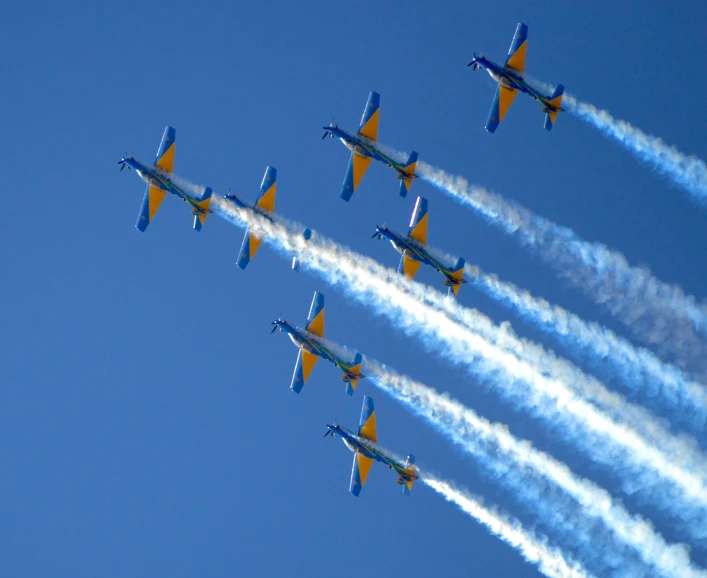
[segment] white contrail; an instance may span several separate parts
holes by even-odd
[[[657,500],[662,507],[679,515],[689,528],[693,528],[693,517],[703,522],[698,532],[705,532],[703,516],[707,500],[704,477],[690,468],[674,462],[682,456],[667,454],[653,446],[631,428],[616,422],[576,395],[559,380],[545,376],[542,369],[518,358],[430,306],[425,302],[445,302],[446,298],[435,290],[407,280],[374,261],[317,236],[307,243],[301,236],[301,229],[281,223],[276,224],[218,199],[211,204],[224,216],[242,225],[247,224],[288,255],[295,252],[305,255],[304,264],[334,285],[340,285],[349,295],[383,315],[410,335],[420,336],[425,345],[441,353],[456,364],[463,364],[473,373],[485,379],[492,379],[504,394],[545,420],[560,425],[557,432],[584,450],[595,460],[608,465],[634,487],[637,483],[651,487],[645,498]]]
[[[575,348],[597,360],[602,360],[615,368],[624,384],[643,397],[654,400],[662,406],[670,406],[672,414],[692,427],[693,432],[703,435],[707,430],[707,388],[691,379],[675,367],[663,362],[648,349],[635,346],[609,329],[596,323],[587,321],[561,307],[535,296],[511,283],[499,280],[497,276],[483,272],[478,266],[466,265],[465,277],[494,299],[514,309],[524,318],[530,320],[543,329],[553,334],[568,347]]]
[[[599,109],[592,105],[579,101],[575,97],[566,94],[563,100],[563,105],[569,112],[587,122],[625,147],[639,159],[653,166],[657,172],[666,176],[689,193],[690,198],[703,206],[707,206],[707,164],[699,158],[681,153],[676,147],[666,144],[662,139],[645,133],[625,121],[614,118],[608,111]]]
[[[587,578],[591,575],[576,562],[563,555],[561,551],[548,545],[546,538],[537,536],[531,531],[525,529],[519,521],[501,513],[497,510],[485,507],[481,500],[472,496],[468,493],[453,486],[449,483],[428,475],[423,475],[419,480],[441,495],[447,500],[456,504],[459,508],[484,526],[492,533],[518,551],[527,562],[537,566],[541,573],[551,578]]]
[[[631,514],[605,490],[588,480],[576,476],[565,464],[538,450],[528,441],[521,440],[512,435],[505,425],[490,422],[456,400],[366,357],[365,371],[377,386],[424,419],[435,429],[466,452],[479,458],[491,469],[496,469],[491,461],[510,462],[523,473],[524,477],[516,482],[502,470],[497,470],[497,481],[509,486],[524,498],[529,474],[538,482],[538,477],[545,481],[540,493],[545,499],[549,499],[552,493],[547,481],[559,488],[581,506],[583,515],[598,519],[623,543],[637,552],[642,560],[666,576],[694,576],[707,577],[707,572],[692,566],[688,548],[681,544],[668,545],[648,520]],[[576,526],[569,531],[585,530],[586,523],[578,518],[576,513],[566,512],[569,523]],[[584,549],[585,556],[592,557],[585,545]],[[556,504],[560,510],[567,504]]]
[[[515,235],[570,283],[581,290],[627,326],[638,339],[649,344],[691,373],[700,374],[707,372],[707,343],[704,338],[707,331],[707,309],[676,285],[669,285],[657,279],[645,268],[630,266],[624,255],[601,244],[584,241],[572,230],[553,223],[535,214],[523,207],[483,188],[470,184],[462,177],[453,175],[420,161],[416,171],[419,176],[481,215],[490,223],[501,228],[506,233]]]

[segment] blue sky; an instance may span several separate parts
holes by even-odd
[[[373,164],[350,204],[338,198],[348,157],[342,145],[318,138],[330,120],[354,131],[370,89],[381,93],[380,141],[493,189],[589,239],[604,243],[701,299],[707,291],[705,215],[677,188],[580,120],[561,114],[552,133],[545,132],[537,104],[521,95],[494,136],[482,130],[495,92],[490,78],[465,67],[474,51],[502,61],[518,20],[530,26],[526,72],[547,82],[562,82],[570,92],[700,158],[707,158],[707,111],[698,104],[707,88],[704,2],[683,2],[679,10],[661,2],[585,3],[478,2],[430,3],[219,3],[197,4],[17,3],[5,8],[1,29],[4,115],[0,143],[6,199],[0,317],[0,348],[4,370],[0,401],[0,576],[387,576],[404,570],[422,575],[535,576],[535,568],[461,512],[421,485],[404,500],[391,472],[375,466],[359,499],[347,493],[352,456],[341,443],[321,438],[332,419],[354,428],[360,411],[360,396],[345,397],[337,369],[321,362],[299,397],[288,389],[297,351],[285,337],[268,333],[276,316],[303,324],[314,289],[327,295],[327,336],[458,398],[622,497],[630,509],[650,515],[668,539],[676,535],[668,520],[620,495],[612,474],[584,459],[529,415],[515,411],[496,394],[311,275],[295,273],[265,245],[245,273],[234,266],[243,232],[214,215],[197,235],[184,204],[168,198],[145,235],[133,228],[145,186],[116,163],[125,151],[151,161],[166,123],[177,128],[176,174],[254,200],[266,164],[278,167],[278,211],[394,268],[398,259],[390,246],[369,239],[377,223],[404,230],[417,193],[430,202],[429,243],[622,334],[625,329],[516,243],[424,182],[415,182],[407,200],[397,196],[398,183],[383,165]],[[468,458],[364,380],[358,389],[377,400],[379,442],[400,454],[415,453],[419,462],[535,526],[534,517]],[[459,299],[553,349],[558,345],[468,285]],[[419,280],[436,285],[441,280],[432,270],[420,269]],[[693,560],[707,564],[707,552],[694,545]]]

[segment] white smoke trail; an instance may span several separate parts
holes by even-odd
[[[638,339],[649,344],[691,373],[700,374],[707,372],[707,345],[703,336],[707,330],[707,309],[677,286],[664,283],[656,278],[645,268],[630,266],[624,255],[601,244],[584,241],[568,228],[561,227],[498,195],[480,187],[469,184],[463,177],[451,175],[442,170],[419,161],[416,172],[419,176],[468,207],[479,213],[490,223],[499,227],[508,234],[514,234],[572,285],[578,288],[627,326]]]
[[[590,124],[625,147],[639,159],[653,166],[657,172],[666,176],[689,193],[690,198],[704,207],[707,206],[707,164],[699,158],[681,153],[676,147],[666,144],[662,139],[645,133],[625,121],[614,118],[608,111],[599,109],[592,105],[579,101],[575,97],[566,94],[563,100],[563,105],[569,112]]]
[[[541,573],[550,578],[587,578],[591,575],[576,562],[563,555],[562,552],[548,545],[546,537],[538,537],[533,532],[526,530],[518,520],[509,517],[496,510],[485,507],[480,499],[473,497],[467,492],[461,490],[444,481],[430,476],[424,475],[420,480],[484,526],[493,534],[518,551],[526,561],[536,566]]]
[[[494,464],[488,464],[491,454],[496,460],[511,462],[525,474],[525,480],[521,479],[516,483],[503,471],[498,472],[497,481],[512,486],[513,490],[525,498],[525,486],[528,482],[527,476],[539,477],[559,488],[579,504],[583,515],[599,519],[620,541],[636,551],[642,560],[666,576],[696,576],[707,577],[707,572],[694,567],[690,560],[688,548],[683,544],[669,545],[648,521],[638,516],[633,516],[607,492],[589,480],[578,477],[564,464],[533,447],[530,442],[515,438],[505,425],[490,422],[459,402],[370,359],[366,357],[366,372],[376,385],[424,419],[435,429],[466,452],[479,458],[492,468]],[[585,525],[576,514],[568,511],[567,515],[575,526],[571,531],[581,531]],[[540,492],[547,499],[552,493],[547,485]],[[584,547],[584,555],[589,557],[593,554]],[[597,545],[589,543],[590,549]]]
[[[580,565],[557,549],[550,546],[546,537],[539,538],[532,532],[525,529],[519,520],[514,519],[494,509],[486,508],[480,499],[472,496],[468,493],[453,486],[449,483],[427,473],[416,466],[416,474],[419,480],[440,494],[447,500],[457,504],[462,510],[488,529],[494,535],[518,551],[526,561],[536,566],[544,575],[552,577],[571,577],[578,578],[590,576]],[[366,440],[366,444],[372,446],[380,452],[400,463],[404,462],[402,457],[376,443]],[[333,342],[327,342],[328,346],[340,353],[345,353],[346,349]],[[354,439],[361,439],[354,435]]]
[[[644,348],[636,347],[607,328],[593,322],[586,321],[563,308],[536,297],[509,282],[500,281],[495,275],[486,273],[476,266],[467,265],[465,269],[466,277],[493,298],[516,310],[519,314],[554,335],[568,347],[578,349],[597,360],[603,360],[612,365],[619,373],[624,384],[643,397],[658,401],[662,407],[669,406],[675,416],[689,423],[695,433],[704,435],[707,425],[707,389],[674,367],[661,361],[650,351]]]
[[[580,399],[561,382],[545,376],[543,370],[515,357],[425,303],[447,300],[440,293],[416,283],[411,283],[374,261],[315,236],[307,243],[293,226],[273,223],[218,199],[211,204],[224,216],[242,225],[247,224],[288,255],[293,252],[305,255],[305,265],[335,285],[340,285],[349,295],[381,314],[411,335],[421,336],[424,344],[443,354],[454,363],[463,364],[473,373],[495,382],[504,394],[548,422],[561,425],[558,432],[600,462],[607,464],[632,484],[638,482],[652,487],[649,498],[656,500],[662,507],[678,514],[691,529],[694,516],[703,522],[698,532],[705,533],[703,512],[707,501],[703,477],[673,462],[680,456],[668,455],[653,446],[629,427],[616,423],[587,402]],[[517,379],[528,387],[517,385]]]

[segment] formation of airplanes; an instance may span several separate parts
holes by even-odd
[[[165,130],[153,164],[149,165],[126,154],[117,164],[135,170],[147,185],[136,225],[137,230],[145,231],[168,194],[174,194],[190,205],[194,217],[193,228],[199,232],[211,210],[212,189],[208,186],[201,192],[173,176],[176,130],[168,125]],[[340,139],[351,153],[340,195],[343,200],[349,201],[359,185],[372,160],[383,162],[393,169],[400,180],[399,195],[405,198],[416,176],[418,154],[412,151],[404,165],[398,162],[377,143],[380,112],[380,94],[371,91],[357,132],[352,134],[332,123],[324,128],[323,140],[327,136]],[[517,93],[524,92],[542,103],[545,116],[545,129],[551,130],[561,109],[564,88],[561,84],[547,97],[524,79],[528,27],[519,22],[504,66],[475,54],[469,65],[474,69],[485,68],[498,85],[485,129],[492,134],[504,118]],[[318,359],[322,358],[332,363],[341,371],[346,393],[352,397],[359,380],[366,378],[362,372],[363,356],[358,351],[350,362],[324,340],[325,296],[315,291],[305,328],[299,328],[280,318],[272,322],[272,332],[279,330],[288,335],[299,351],[290,387],[294,392],[299,393],[309,377]],[[365,395],[357,434],[339,425],[327,425],[326,436],[339,437],[354,454],[349,491],[358,497],[374,461],[382,462],[398,474],[397,483],[403,486],[403,493],[409,495],[413,482],[420,476],[411,453],[403,463],[377,445],[376,419],[373,400]],[[423,263],[443,274],[449,294],[456,296],[462,284],[465,261],[460,257],[454,266],[446,266],[427,246],[428,200],[418,195],[411,217],[407,235],[401,235],[384,226],[377,226],[373,238],[388,240],[401,256],[398,273],[412,280]],[[268,165],[254,204],[247,203],[231,192],[224,196],[224,200],[273,222],[277,184],[277,169]],[[247,228],[236,263],[244,271],[254,257],[263,238]],[[302,257],[295,255],[291,266],[296,272],[300,269]],[[304,228],[303,237],[308,242],[313,231]]]

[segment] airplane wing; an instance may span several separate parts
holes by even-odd
[[[265,211],[270,212],[274,212],[275,199],[277,184],[277,169],[267,165],[256,203],[256,205]],[[262,239],[251,233],[249,226],[246,230],[237,262],[237,266],[244,270],[250,261],[255,255],[262,241]]]
[[[350,491],[354,496],[358,496],[365,483],[372,464],[374,460],[358,453],[354,453],[353,463],[350,481]]]
[[[528,26],[522,23],[518,23],[508,54],[506,61],[505,66],[515,71],[521,76],[524,74],[526,50],[527,48],[527,38]]]
[[[297,360],[291,384],[291,389],[297,393],[299,393],[306,382],[319,357],[316,355],[300,349]]]
[[[379,116],[380,96],[377,92],[371,91],[362,117],[358,131],[359,136],[360,135],[368,138],[376,142],[378,133]]]
[[[324,295],[315,291],[308,316],[307,321],[306,330],[319,337],[324,337]]]
[[[276,190],[277,186],[277,169],[271,166],[267,166],[261,185],[258,197],[256,201],[256,205],[265,211],[270,212],[274,212]]]
[[[358,154],[353,152],[350,158],[340,196],[346,201],[349,201],[351,197],[357,188],[367,169],[371,162],[372,158]]]
[[[158,168],[165,172],[170,173],[173,171],[175,149],[176,143],[176,132],[174,128],[167,126],[164,132],[155,160],[154,165]]]
[[[142,232],[144,232],[149,224],[153,219],[156,213],[168,192],[151,185],[147,185],[145,193],[136,225],[136,228]]]
[[[428,214],[428,200],[418,195],[411,217],[409,228],[408,237],[422,244],[426,244],[427,236]]]
[[[505,87],[499,84],[497,88],[495,96],[489,115],[485,128],[488,132],[493,133],[505,116],[517,93],[517,90]]]
[[[144,232],[149,224],[153,219],[156,213],[168,193],[164,190],[148,185],[146,189],[142,204],[136,225],[137,230]],[[155,166],[165,172],[171,173],[173,169],[176,143],[176,132],[173,127],[167,126],[163,134],[154,163]]]
[[[406,256],[402,256],[397,272],[403,275],[412,280],[415,276],[421,264],[421,262],[417,260],[410,258]]]
[[[373,399],[364,395],[359,425],[358,436],[369,440],[377,444],[376,418]]]

